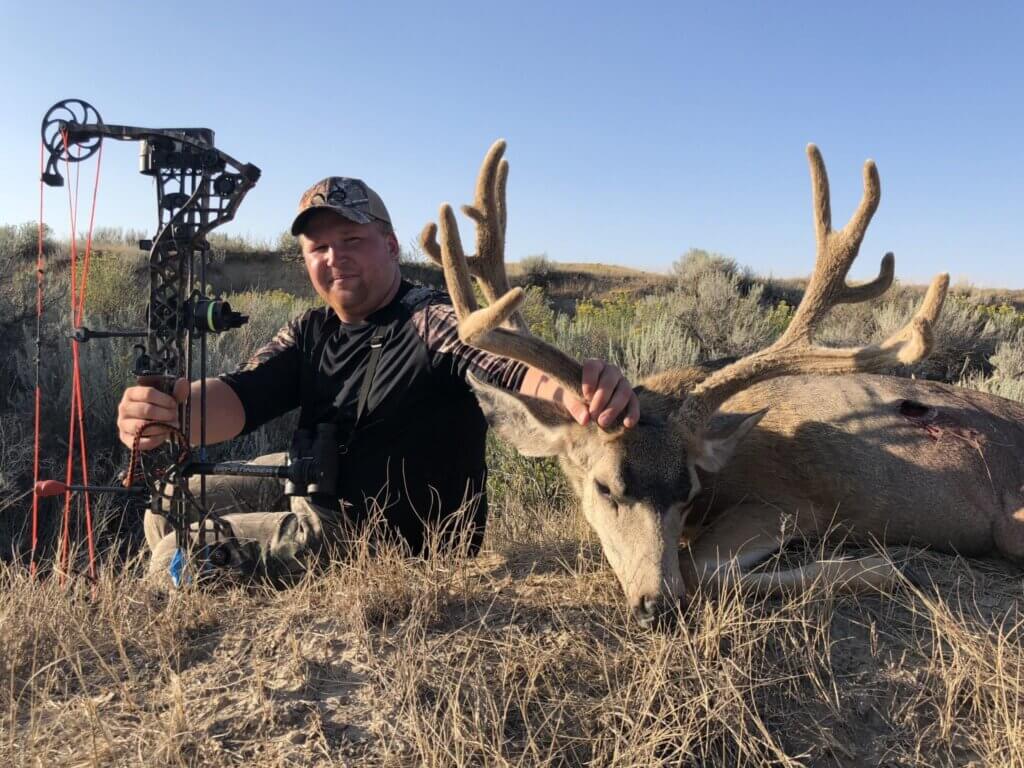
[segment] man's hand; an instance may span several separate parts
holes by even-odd
[[[621,415],[625,415],[621,423],[628,428],[636,425],[639,419],[639,401],[630,384],[617,367],[601,360],[592,358],[582,361],[583,369],[582,390],[587,403],[567,404],[571,413],[578,423],[585,426],[591,419],[595,419],[600,427],[607,428],[614,425]]]
[[[139,447],[142,451],[149,451],[162,445],[168,438],[172,427],[178,428],[178,404],[185,401],[189,391],[189,384],[185,378],[176,380],[173,397],[153,387],[139,386],[130,387],[125,390],[118,408],[117,424],[120,441],[129,448],[133,445],[139,430],[143,429]]]
[[[635,426],[639,420],[639,402],[629,383],[615,366],[598,359],[587,359],[582,362],[583,373],[582,390],[586,402],[581,401],[569,393],[546,374],[538,369],[530,367],[519,389],[523,394],[560,403],[580,425],[585,426],[594,419],[601,428],[611,428],[622,416],[622,425],[628,428]]]

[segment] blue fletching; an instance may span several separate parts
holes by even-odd
[[[186,565],[186,559],[184,551],[180,547],[176,549],[168,568],[172,582],[176,588],[181,587],[183,581],[187,582]]]

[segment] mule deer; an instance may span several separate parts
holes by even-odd
[[[852,287],[845,280],[881,195],[875,164],[865,163],[863,198],[845,228],[832,231],[827,175],[819,152],[812,144],[808,147],[818,256],[806,292],[787,330],[775,343],[715,372],[685,369],[662,372],[640,382],[641,421],[635,428],[604,430],[576,425],[558,405],[473,382],[489,424],[525,456],[556,456],[569,479],[636,616],[644,625],[669,612],[699,585],[717,586],[724,577],[762,561],[795,534],[820,532],[834,518],[863,535],[978,552],[992,549],[1022,557],[1021,471],[1011,459],[988,465],[989,475],[976,473],[986,458],[968,455],[973,444],[1024,446],[1023,409],[1000,399],[933,384],[860,374],[915,362],[927,356],[948,284],[948,275],[936,276],[912,321],[883,343],[848,350],[814,346],[812,333],[834,304],[867,301],[885,292],[893,281],[894,257],[886,253],[875,280]],[[441,264],[460,322],[459,335],[469,344],[523,361],[544,371],[567,392],[581,398],[581,365],[553,346],[530,335],[517,311],[524,292],[509,287],[503,260],[508,165],[501,140],[488,151],[479,174],[474,205],[462,208],[477,226],[477,253],[466,258],[451,206],[440,206],[440,228],[428,223],[420,237],[425,252]],[[773,592],[802,585],[818,575],[833,574],[854,589],[890,584],[898,576],[886,558],[823,562],[773,574],[742,574],[756,589]],[[719,477],[713,495],[700,493],[705,473],[721,473],[735,453],[737,461]],[[955,422],[958,441],[935,441],[933,430]],[[478,309],[469,275],[475,276],[489,305]],[[680,568],[679,542],[684,531],[691,544]],[[958,487],[964,461],[970,482]],[[792,515],[796,526],[783,527],[783,515]]]

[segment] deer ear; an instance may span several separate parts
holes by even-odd
[[[547,457],[565,454],[568,450],[571,430],[577,425],[562,407],[553,402],[510,392],[482,382],[469,374],[468,378],[487,421],[501,439],[513,445],[524,457]]]
[[[759,422],[767,412],[766,408],[751,414],[728,414],[717,412],[712,416],[708,428],[700,442],[698,452],[695,458],[695,464],[702,469],[711,473],[720,471],[731,459],[738,445]]]

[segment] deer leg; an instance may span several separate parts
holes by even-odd
[[[784,529],[780,513],[776,510],[760,504],[740,504],[729,509],[698,535],[680,555],[680,565],[687,588],[691,593],[700,588],[719,592],[726,582],[775,553],[796,534]]]
[[[797,525],[785,526],[778,510],[759,504],[742,504],[731,508],[698,537],[689,550],[681,555],[680,563],[688,590],[707,589],[716,594],[731,585],[739,585],[751,593],[766,596],[779,596],[806,591],[819,579],[829,583],[836,583],[846,592],[874,591],[895,585],[901,578],[900,572],[888,559],[876,556],[847,560],[822,560],[795,568],[759,573],[745,572],[776,552],[789,541],[800,535]]]
[[[841,591],[850,593],[873,592],[895,587],[901,580],[901,572],[889,559],[877,556],[871,556],[856,559],[819,561],[792,569],[768,573],[742,574],[741,581],[743,588],[756,594],[766,596],[777,596],[798,594],[809,590],[816,582],[836,584]]]

